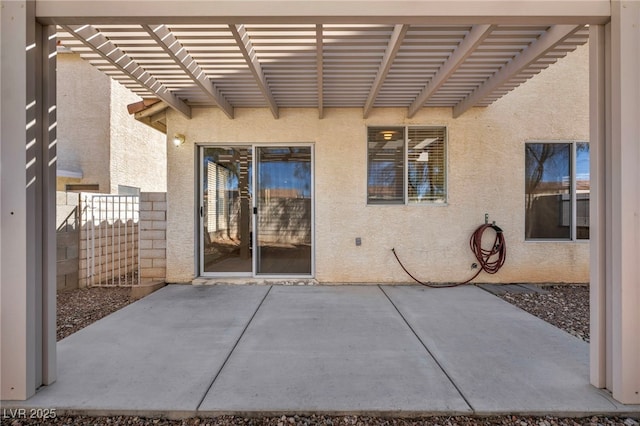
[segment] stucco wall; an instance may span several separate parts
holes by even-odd
[[[58,189],[63,190],[66,183],[99,184],[100,193],[118,193],[118,184],[137,187],[144,192],[164,192],[166,188],[166,155],[165,136],[160,132],[135,120],[127,111],[127,105],[139,101],[139,97],[95,68],[76,54],[60,54],[58,60],[57,87],[58,101],[58,169],[83,173],[82,179],[58,177]]]
[[[484,221],[485,212],[504,230],[508,248],[507,261],[498,275],[481,274],[477,282],[588,282],[588,242],[524,242],[524,143],[528,140],[588,140],[588,49],[586,45],[487,108],[476,108],[453,120],[450,108],[424,109],[408,120],[405,109],[377,109],[364,121],[361,109],[328,109],[320,121],[316,109],[280,109],[280,119],[274,120],[268,109],[238,109],[233,121],[216,109],[194,109],[192,120],[170,112],[168,134],[183,133],[187,142],[179,148],[168,147],[167,282],[189,281],[194,277],[195,181],[196,143],[258,143],[309,142],[315,145],[315,220],[316,278],[322,282],[406,282],[410,280],[396,263],[390,249],[394,246],[408,268],[422,279],[437,282],[463,281],[472,275],[471,263],[475,261],[468,245],[469,234]],[[445,125],[448,129],[448,205],[368,206],[366,202],[366,129],[367,125]],[[362,237],[362,245],[357,247],[354,242],[356,237]]]
[[[137,187],[144,192],[166,192],[166,154],[165,135],[158,131],[136,120],[127,112],[127,105],[141,100],[118,82],[111,80],[111,126],[110,130],[111,140],[110,170],[111,176],[111,193],[118,193],[118,184]]]
[[[57,61],[57,133],[58,137],[57,152],[57,169],[82,173],[82,179],[61,179],[59,190],[64,190],[64,183],[99,184],[100,192],[109,192],[111,187],[109,166],[110,148],[110,100],[111,83],[109,77],[82,59],[76,54],[59,54]]]

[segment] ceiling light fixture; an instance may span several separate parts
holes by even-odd
[[[392,139],[395,133],[394,131],[385,131],[381,132],[382,135],[384,140],[388,141]]]
[[[173,143],[175,147],[179,147],[180,146],[185,142],[185,136],[182,134],[176,133],[173,138]]]

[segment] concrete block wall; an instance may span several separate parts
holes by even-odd
[[[164,282],[166,278],[166,226],[167,210],[166,193],[162,192],[143,192],[140,196],[140,240],[139,244],[140,260],[140,283],[143,284],[160,281]]]
[[[78,193],[56,192],[56,225],[57,271],[57,290],[70,290],[78,287],[79,283],[79,229],[80,227],[78,210],[80,201]]]

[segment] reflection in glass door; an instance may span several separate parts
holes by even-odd
[[[200,211],[201,221],[201,251],[200,268],[202,273],[250,274],[252,270],[252,252],[251,231],[252,227],[251,196],[252,151],[250,147],[203,147],[201,161],[202,202]]]
[[[312,270],[312,170],[311,147],[256,147],[256,203],[257,207],[256,230],[256,274],[268,275],[283,274],[311,275]]]

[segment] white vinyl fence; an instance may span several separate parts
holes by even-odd
[[[126,195],[82,194],[82,213],[81,248],[83,255],[80,264],[80,285],[89,287],[96,286],[130,286],[139,284],[139,209],[140,205],[138,196]]]

